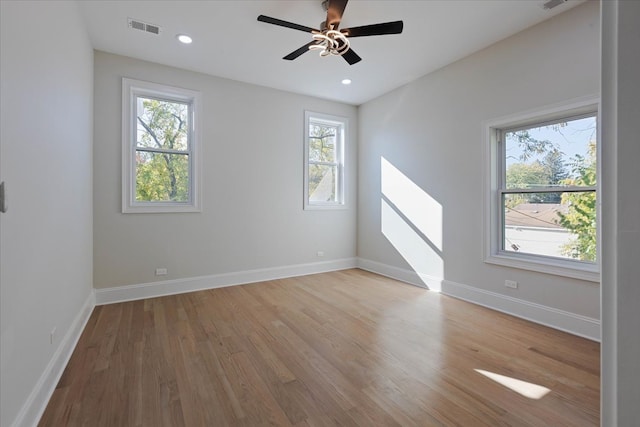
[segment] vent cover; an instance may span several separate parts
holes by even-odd
[[[543,4],[543,8],[547,10],[552,9],[566,2],[568,0],[550,0]]]
[[[128,26],[133,29],[143,31],[157,35],[159,35],[161,31],[161,27],[159,26],[130,18],[128,18]]]

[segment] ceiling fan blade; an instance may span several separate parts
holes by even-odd
[[[327,10],[326,27],[329,29],[337,30],[342,18],[342,16],[346,7],[348,0],[329,0]]]
[[[316,29],[293,23],[275,18],[270,17],[263,15],[259,15],[257,19],[259,21],[297,30],[310,33],[318,31]]]
[[[351,65],[353,65],[358,62],[361,61],[362,58],[353,51],[353,49],[350,49],[341,56]]]
[[[297,58],[306,52],[309,51],[309,46],[314,45],[312,44],[317,44],[317,40],[313,40],[298,49],[283,57],[283,59],[288,60],[293,60]]]
[[[403,27],[403,21],[392,21],[394,22],[389,22],[342,29],[341,32],[346,36],[351,38],[356,37],[380,35],[394,34],[398,34],[402,33]]]

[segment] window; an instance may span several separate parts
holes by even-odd
[[[329,209],[344,208],[344,145],[347,123],[347,119],[323,114],[314,113],[306,111],[305,116],[305,132],[304,209]]]
[[[490,143],[490,183],[488,256],[486,261],[495,263],[596,281],[598,280],[597,173],[597,105],[593,101],[579,107],[562,108],[495,123],[488,127]]]
[[[200,94],[194,91],[124,78],[123,83],[123,194],[122,209],[124,213],[178,212],[196,212],[200,210],[199,184],[198,143],[199,133],[197,129],[200,110]]]

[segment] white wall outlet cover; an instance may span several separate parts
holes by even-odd
[[[509,280],[505,280],[505,285],[506,287],[515,289],[518,288],[518,283],[517,281]]]

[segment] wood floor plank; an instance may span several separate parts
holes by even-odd
[[[356,426],[597,426],[599,422],[599,344],[361,270],[348,270],[96,307],[40,421],[39,426],[293,426],[297,427]],[[527,397],[516,387],[502,385],[481,372],[495,373],[520,384],[546,387],[549,392],[538,398]]]

